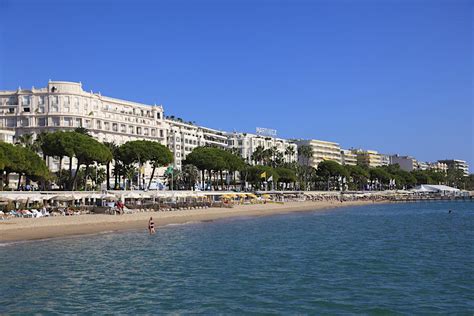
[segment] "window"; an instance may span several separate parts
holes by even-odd
[[[51,101],[53,105],[57,105],[59,103],[58,100],[58,96],[53,96],[51,99]]]
[[[8,113],[12,114],[15,113],[15,108],[8,108]]]
[[[44,105],[45,101],[45,97],[43,96],[39,96],[38,99],[38,104],[40,105]]]
[[[53,119],[52,117],[52,126],[58,126],[60,125],[60,121],[58,117],[54,117]]]
[[[16,127],[16,118],[7,118],[6,122],[6,126],[9,127]]]
[[[64,126],[68,126],[72,127],[73,125],[73,121],[71,117],[64,117],[63,122],[64,120]]]
[[[119,131],[118,130],[118,124],[117,123],[113,123],[112,126],[112,130],[115,132]]]
[[[13,96],[8,98],[8,103],[6,104],[11,105],[16,105],[18,104],[18,100],[16,96]]]
[[[64,99],[64,103],[65,105],[69,105],[70,103],[70,97],[69,96],[65,96]]]
[[[91,128],[92,127],[91,124],[91,120],[85,120],[85,127],[87,128]]]
[[[141,127],[137,127],[137,134],[140,135],[141,135],[142,131]]]
[[[38,118],[37,121],[37,125],[42,127],[46,126],[46,119],[44,118]]]
[[[148,128],[144,128],[144,135],[147,136],[149,135],[149,131]]]
[[[30,101],[31,97],[29,96],[22,96],[22,105],[30,105]]]
[[[102,123],[99,119],[96,123],[97,130],[98,129],[102,129]]]
[[[53,104],[50,109],[51,112],[58,112],[59,109],[57,104]]]
[[[126,125],[125,124],[121,124],[121,128],[120,132],[122,133],[126,133]]]
[[[79,118],[78,117],[75,121],[75,126],[78,127],[82,127],[82,120]]]
[[[151,129],[151,136],[156,136],[156,130],[155,129]]]
[[[104,122],[104,129],[106,130],[110,130],[110,123],[108,122]]]
[[[133,126],[129,126],[129,132],[130,134],[134,134],[134,127]]]
[[[161,113],[158,112],[157,115],[157,119],[161,119]]]
[[[160,137],[163,137],[164,136],[163,131],[164,130],[160,130]]]

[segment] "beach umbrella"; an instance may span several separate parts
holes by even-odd
[[[57,195],[52,197],[48,200],[61,201],[59,202],[74,201],[75,199],[76,198],[72,195]]]

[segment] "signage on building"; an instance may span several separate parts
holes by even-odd
[[[273,129],[258,127],[256,129],[256,134],[258,135],[265,136],[276,137],[277,135],[277,130]]]

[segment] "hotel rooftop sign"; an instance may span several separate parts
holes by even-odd
[[[276,137],[277,135],[277,130],[273,129],[258,127],[256,129],[256,134],[258,135],[265,136]]]

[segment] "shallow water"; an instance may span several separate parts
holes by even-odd
[[[473,314],[474,306],[474,202],[420,202],[343,208],[332,210],[263,217],[233,219],[160,228],[155,236],[149,236],[143,231],[135,231],[22,243],[0,247],[0,313],[26,314],[31,313],[127,313],[189,313],[322,314],[342,314],[353,313],[376,314],[398,313],[407,314]]]

